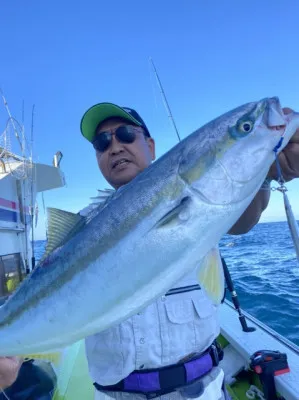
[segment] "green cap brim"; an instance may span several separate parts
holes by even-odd
[[[123,109],[115,104],[109,103],[100,103],[93,106],[86,111],[81,120],[80,128],[82,134],[88,141],[92,142],[94,138],[96,129],[100,123],[110,118],[117,117],[122,118],[131,122],[138,126],[142,126],[142,124],[131,115]]]

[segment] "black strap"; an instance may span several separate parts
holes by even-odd
[[[155,369],[145,369],[132,372],[142,374],[150,372],[159,372],[159,381],[161,389],[154,392],[148,392],[146,393],[138,391],[130,390],[124,390],[124,379],[113,385],[103,386],[95,382],[94,385],[97,390],[102,391],[128,392],[132,393],[136,393],[145,395],[147,399],[149,399],[169,393],[177,389],[186,385],[187,383],[187,379],[185,366],[185,362],[180,363]],[[200,358],[208,353],[211,357],[213,362],[213,366],[217,366],[223,357],[223,352],[220,345],[216,341],[205,351],[195,358]],[[193,383],[192,381],[187,384]],[[198,379],[197,377],[194,381]]]
[[[152,368],[151,370],[133,371],[138,373],[159,372],[159,381],[161,390],[155,392],[155,397],[159,395],[165,394],[170,392],[174,390],[174,388],[182,386],[186,384],[186,371],[184,364],[172,365],[153,370]],[[124,387],[124,380],[122,380],[115,385],[102,386],[95,382],[94,385],[98,390],[107,391],[116,391],[125,392]],[[130,390],[129,392],[147,394],[142,392],[138,391]],[[149,392],[148,395],[152,395]]]
[[[166,296],[168,296],[176,294],[184,293],[196,290],[201,290],[201,289],[200,285],[196,284],[192,285],[186,286],[174,288],[169,290],[165,295]]]

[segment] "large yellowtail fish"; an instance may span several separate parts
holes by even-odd
[[[141,310],[156,298],[166,293],[179,279],[202,263],[207,270],[197,274],[204,290],[217,292],[217,271],[206,257],[211,250],[217,260],[214,249],[220,239],[238,219],[248,206],[261,186],[274,159],[273,150],[283,136],[279,151],[285,146],[299,125],[299,115],[295,113],[284,115],[277,98],[271,98],[239,107],[212,121],[187,137],[128,184],[117,191],[105,205],[94,210],[90,218],[86,219],[56,211],[56,228],[49,240],[57,250],[51,252],[0,309],[0,355],[12,355],[36,353],[62,347],[80,339],[115,325]]]

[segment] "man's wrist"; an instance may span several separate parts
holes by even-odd
[[[270,190],[271,188],[271,186],[272,178],[271,178],[268,176],[267,176],[260,189],[261,190]]]

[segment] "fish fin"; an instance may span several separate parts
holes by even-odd
[[[115,193],[115,190],[113,189],[103,189],[105,190],[98,189],[98,195],[94,197],[92,197],[89,199],[96,201],[98,203],[100,203],[106,200],[110,197]]]
[[[181,212],[186,212],[190,201],[190,197],[187,196],[182,199],[180,203],[171,210],[164,215],[155,225],[155,228],[168,227],[179,221],[177,220],[181,220],[185,219]],[[188,215],[184,216],[188,218]]]
[[[102,189],[98,189],[98,193],[100,197],[104,198],[105,197],[109,197],[117,191],[115,189],[111,189],[107,188],[103,190]]]
[[[43,257],[44,258],[50,253],[59,247],[72,237],[81,227],[85,224],[86,218],[80,215],[81,214],[76,214],[62,210],[53,208],[47,208],[48,216],[48,232],[47,239],[48,239],[45,253]]]
[[[220,304],[224,296],[225,286],[225,281],[223,268],[221,259],[219,251],[217,247],[213,247],[204,258],[201,263],[198,269],[197,273],[197,277],[200,284],[214,304]]]
[[[98,196],[97,196],[90,198],[92,201],[84,210],[84,215],[86,218],[86,223],[89,223],[98,213],[104,209],[104,208],[115,195],[117,191],[113,189],[109,189],[99,190],[98,188]],[[119,191],[121,188],[117,190]],[[82,209],[80,213],[82,213]]]

